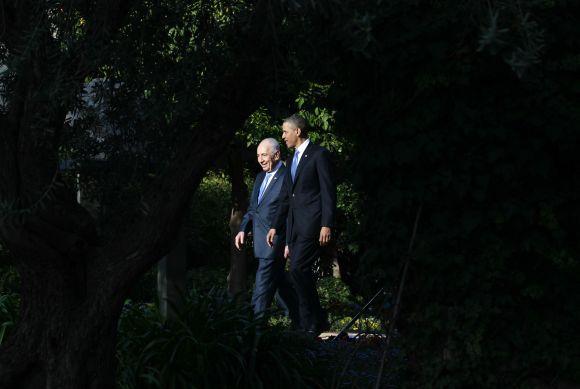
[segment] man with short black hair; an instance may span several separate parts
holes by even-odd
[[[280,194],[278,215],[267,236],[268,244],[273,245],[276,238],[281,235],[286,227],[286,238],[285,257],[290,258],[290,275],[298,296],[301,323],[301,327],[313,335],[317,335],[328,328],[328,321],[325,313],[320,304],[313,273],[313,265],[320,255],[321,247],[329,243],[334,222],[336,209],[336,187],[333,179],[330,155],[327,149],[312,143],[308,137],[307,121],[301,116],[296,114],[285,119],[282,125],[282,137],[288,147],[295,149],[293,156],[287,160],[287,172],[285,176],[285,186]]]

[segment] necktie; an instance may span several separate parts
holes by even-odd
[[[298,164],[299,159],[298,158],[300,152],[297,149],[294,154],[293,160],[292,162],[291,171],[292,181],[294,182]]]
[[[266,189],[267,188],[269,179],[271,175],[271,173],[266,173],[266,174],[260,188],[258,199],[258,204],[260,203]]]

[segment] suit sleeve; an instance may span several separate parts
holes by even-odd
[[[289,208],[289,196],[290,198],[289,190],[291,189],[288,184],[289,168],[284,173],[284,178],[281,190],[280,191],[278,199],[278,209],[275,217],[274,218],[274,224],[270,227],[275,229],[279,232],[285,230],[287,217]]]
[[[255,210],[254,204],[252,200],[255,194],[256,193],[254,193],[257,189],[255,181],[254,184],[251,195],[250,196],[248,209],[243,218],[240,224],[239,231],[248,233],[250,231],[253,218],[254,218]]]
[[[321,200],[321,208],[322,213],[321,218],[321,227],[334,227],[336,208],[336,203],[337,199],[333,168],[331,161],[330,154],[327,149],[323,149],[317,161],[317,171],[319,179]]]

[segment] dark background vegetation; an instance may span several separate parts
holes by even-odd
[[[58,158],[75,162],[61,174],[73,192],[80,185],[102,241],[115,236],[146,188],[169,164],[187,133],[200,133],[212,138],[211,131],[199,127],[214,92],[247,94],[247,106],[220,106],[220,113],[239,112],[244,120],[227,122],[232,136],[214,148],[202,179],[183,216],[190,268],[188,309],[177,329],[167,330],[151,304],[155,299],[154,268],[130,288],[119,326],[119,386],[140,384],[186,386],[236,385],[250,387],[275,382],[269,371],[275,359],[285,385],[333,386],[328,377],[340,362],[307,358],[310,343],[296,344],[278,323],[265,330],[263,348],[252,348],[264,324],[254,319],[247,307],[234,304],[217,290],[225,287],[225,271],[230,259],[229,217],[234,200],[228,158],[235,153],[241,156],[245,183],[250,189],[256,169],[253,150],[264,136],[279,138],[281,118],[300,110],[313,126],[312,139],[331,150],[336,165],[339,201],[336,247],[345,284],[328,281],[328,270],[320,269],[322,295],[343,295],[335,317],[344,317],[360,303],[384,286],[392,299],[419,206],[422,211],[404,295],[395,346],[403,363],[397,365],[397,387],[554,387],[565,384],[580,384],[580,290],[579,233],[580,26],[574,16],[580,14],[580,5],[569,1],[314,1],[228,2],[147,1],[134,3],[118,34],[95,60],[97,65],[86,81],[94,80],[98,104],[82,99],[78,90],[67,108],[76,115],[65,124]],[[0,251],[0,343],[8,337],[17,320],[19,281],[7,244]],[[19,74],[19,58],[26,55],[1,46],[0,64],[9,65],[1,79],[8,85],[12,74]],[[227,79],[252,61],[268,65],[268,77]],[[266,3],[266,27],[257,28],[254,12]],[[250,42],[241,39],[254,29],[260,30]],[[55,98],[69,95],[50,85]],[[388,303],[379,314],[387,326]],[[224,381],[201,382],[202,377],[221,377]],[[34,11],[41,13],[61,3],[49,4]],[[4,101],[9,101],[11,88],[3,87]],[[82,17],[74,16],[82,35]],[[235,381],[242,366],[248,373]],[[208,330],[221,319],[224,327]],[[194,355],[197,362],[179,364]]]

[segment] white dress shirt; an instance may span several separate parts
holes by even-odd
[[[297,156],[298,160],[297,166],[298,166],[303,155],[307,147],[310,142],[311,141],[307,138],[295,151],[299,152],[298,157]]]
[[[273,170],[269,172],[266,172],[266,174],[264,178],[264,181],[261,186],[259,193],[258,199],[258,203],[260,203],[264,194],[266,191],[272,179],[275,175],[277,171],[280,167],[281,166],[281,162],[279,160],[278,162]]]

